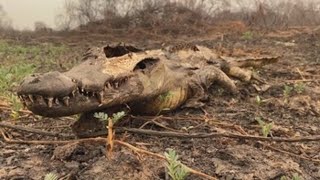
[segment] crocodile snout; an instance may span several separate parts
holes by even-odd
[[[76,87],[76,83],[74,83],[72,79],[59,72],[56,71],[43,74],[34,74],[29,76],[24,79],[18,88],[18,92],[17,90],[18,95],[37,95],[51,97],[61,97],[68,96]]]

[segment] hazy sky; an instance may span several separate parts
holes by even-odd
[[[0,0],[0,4],[2,5],[8,16],[12,21],[13,28],[14,27],[20,29],[33,29],[34,23],[36,21],[40,21],[44,22],[50,27],[55,27],[55,16],[60,13],[59,9],[61,10],[65,0]]]

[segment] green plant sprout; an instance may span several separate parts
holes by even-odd
[[[294,91],[299,94],[302,94],[304,92],[305,88],[305,84],[301,82],[297,82],[299,83],[294,84]]]
[[[127,114],[123,111],[119,111],[121,112],[114,113],[112,117],[110,119],[107,113],[102,112],[98,112],[94,113],[94,117],[99,119],[101,121],[106,122],[108,120],[112,120],[113,125],[115,123],[126,115]]]
[[[168,152],[165,152],[165,156],[167,161],[166,166],[166,167],[168,171],[169,176],[174,180],[183,180],[189,175],[189,171],[184,167],[178,159],[179,159],[179,157],[175,151],[171,149],[169,149]]]
[[[283,95],[285,99],[284,102],[287,103],[289,98],[291,95],[294,88],[290,86],[286,85],[285,84],[283,91]]]
[[[260,128],[261,126],[261,131],[264,137],[266,137],[270,134],[271,136],[271,131],[273,124],[273,122],[269,123],[264,122],[261,118],[262,117],[256,117],[255,119],[259,124]]]
[[[49,172],[51,173],[46,174],[44,178],[44,180],[58,180],[59,179],[57,175],[55,173]]]
[[[242,38],[242,39],[249,40],[253,39],[253,33],[251,31],[247,31],[243,33]]]
[[[296,173],[294,173],[292,177],[292,178],[285,176],[281,176],[280,180],[302,180],[302,178]]]
[[[258,94],[256,97],[256,103],[259,107],[262,103],[262,100],[260,96]]]

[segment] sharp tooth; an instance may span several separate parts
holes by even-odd
[[[34,100],[33,95],[28,95],[29,98],[32,103],[34,103]]]
[[[58,98],[54,98],[54,100],[55,104],[60,105],[59,99]]]
[[[104,92],[103,91],[99,91],[101,92],[97,93],[97,98],[100,104],[101,104],[103,100]]]
[[[53,105],[53,97],[49,97],[48,100],[48,106],[50,109]]]
[[[117,82],[115,82],[115,88],[118,88],[119,87],[119,83]]]
[[[108,90],[109,89],[111,85],[110,84],[108,81],[105,86]]]
[[[84,90],[84,89],[79,87],[78,90],[79,88],[79,93],[82,94],[83,94]]]
[[[71,98],[67,97],[64,97],[63,99],[63,103],[67,106],[69,106],[69,99]]]
[[[72,96],[74,97],[76,93],[76,90],[72,91]]]

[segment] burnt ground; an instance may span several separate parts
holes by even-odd
[[[256,119],[260,119],[267,123],[274,123],[271,132],[272,136],[287,138],[320,135],[320,33],[295,32],[288,32],[258,33],[251,37],[245,37],[241,34],[229,34],[220,39],[213,36],[192,39],[183,37],[181,41],[188,41],[214,48],[226,53],[238,53],[241,49],[247,52],[263,52],[282,55],[279,62],[254,71],[262,78],[262,82],[254,80],[248,83],[236,81],[240,91],[239,95],[233,96],[218,86],[212,88],[209,100],[203,110],[184,109],[164,115],[156,120],[166,127],[181,132],[197,133],[224,132],[262,136],[261,129]],[[120,139],[142,149],[161,154],[173,148],[180,156],[182,162],[190,167],[220,179],[275,179],[300,177],[298,179],[320,179],[320,142],[262,142],[254,140],[218,137],[204,138],[186,138],[162,137],[132,133],[116,133],[116,139]],[[166,173],[163,162],[153,157],[134,153],[129,149],[116,144],[112,160],[108,160],[105,155],[105,145],[94,143],[70,143],[66,145],[36,145],[8,144],[1,137],[0,142],[0,179],[43,179],[45,175],[51,172],[56,174],[62,179],[165,179]],[[0,108],[1,117],[5,117],[3,122],[55,132],[72,134],[70,126],[77,117],[57,118],[45,118],[23,113],[17,121],[9,118],[10,109]],[[18,140],[63,140],[68,138],[58,137],[52,137],[4,128],[10,138]],[[124,126],[128,128],[138,128],[149,120],[144,117],[133,118],[127,117],[117,126]],[[143,48],[160,47],[160,40],[156,41],[149,40],[141,42]],[[143,128],[160,131],[168,130],[151,123]],[[186,179],[201,179],[195,175],[191,175]],[[177,41],[170,39],[168,43]],[[256,100],[258,95],[262,101]],[[75,46],[81,46],[81,41]]]

